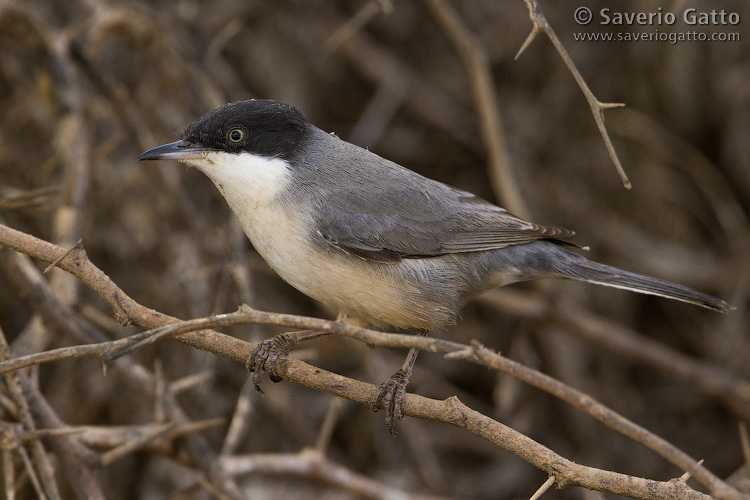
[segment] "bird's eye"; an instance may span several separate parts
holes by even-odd
[[[245,136],[245,131],[241,128],[231,128],[227,134],[228,140],[233,143],[238,143],[242,141]]]

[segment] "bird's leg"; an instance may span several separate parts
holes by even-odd
[[[378,393],[372,405],[373,411],[378,411],[382,406],[386,411],[386,426],[391,434],[395,436],[394,423],[394,418],[403,419],[402,402],[414,364],[417,358],[419,352],[419,348],[411,348],[408,353],[406,358],[400,369],[395,372],[391,378],[380,386]],[[419,329],[417,333],[420,336],[426,336],[428,331],[424,329]]]
[[[259,343],[253,350],[246,362],[246,366],[249,371],[253,373],[252,377],[255,388],[258,392],[262,393],[261,384],[261,373],[268,370],[269,378],[274,383],[280,382],[282,378],[276,370],[276,364],[280,358],[286,356],[293,346],[301,342],[324,336],[330,333],[313,330],[302,330],[304,331],[289,332],[274,336]]]

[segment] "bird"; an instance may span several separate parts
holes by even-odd
[[[678,284],[594,262],[574,251],[573,231],[527,221],[471,193],[428,178],[313,126],[294,106],[273,99],[252,99],[226,104],[200,117],[187,127],[179,140],[147,150],[137,160],[177,160],[200,170],[211,180],[236,216],[254,248],[282,279],[304,294],[338,311],[337,321],[361,327],[416,329],[420,336],[455,324],[461,309],[470,298],[486,290],[528,280],[559,278],[602,285],[678,300],[725,313],[732,308],[726,301]],[[265,340],[256,347],[247,363],[259,392],[261,371],[268,371],[272,381],[280,380],[272,364],[296,343],[321,336],[324,332],[290,332]],[[372,409],[386,409],[386,426],[394,434],[394,418],[404,418],[401,403],[419,350],[412,348],[400,369],[380,387]]]

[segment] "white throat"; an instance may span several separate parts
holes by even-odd
[[[299,217],[288,217],[288,203],[281,203],[278,195],[287,189],[292,175],[288,162],[278,158],[269,159],[246,153],[233,154],[222,152],[205,153],[203,159],[186,162],[204,172],[215,184],[239,220],[246,234],[255,248],[271,267],[287,281],[300,288],[296,267],[310,258],[307,239],[311,222],[304,207],[294,206],[300,210]]]
[[[272,202],[280,192],[286,188],[291,179],[290,167],[287,161],[279,158],[266,158],[244,152],[238,154],[217,151],[204,154],[202,159],[184,162],[198,168],[208,176],[217,187],[239,219],[245,224],[244,218],[253,214],[257,209]]]

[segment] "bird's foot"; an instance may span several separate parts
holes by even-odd
[[[409,379],[409,374],[402,368],[395,372],[392,377],[381,385],[375,399],[372,404],[372,409],[376,412],[382,408],[386,411],[385,422],[388,430],[394,437],[396,434],[394,423],[394,418],[403,419],[404,415],[402,411],[402,401],[405,395],[406,389]]]
[[[286,357],[293,346],[299,342],[299,338],[292,332],[278,335],[259,343],[253,350],[246,362],[247,369],[252,373],[252,380],[256,390],[263,394],[261,387],[261,374],[266,370],[270,380],[275,383],[282,381],[282,377],[278,374],[278,362]]]

